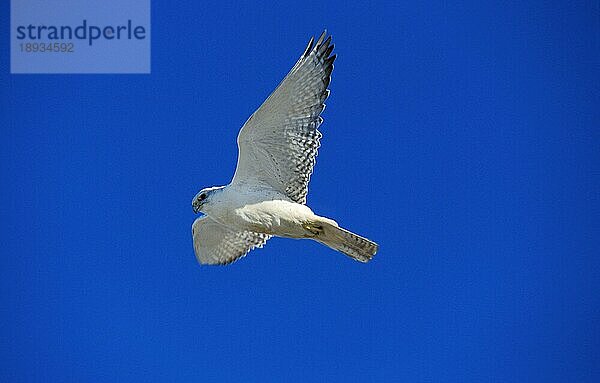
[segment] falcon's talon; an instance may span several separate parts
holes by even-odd
[[[311,223],[303,223],[302,226],[305,230],[309,231],[313,236],[317,236],[322,233],[324,232],[323,226],[319,225],[314,225]]]

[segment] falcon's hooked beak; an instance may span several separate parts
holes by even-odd
[[[201,203],[197,197],[195,197],[192,202],[192,208],[193,210],[196,214],[200,212],[202,204]]]
[[[192,202],[192,208],[194,212],[196,214],[200,212],[200,208],[201,208],[199,201],[196,199],[195,198]]]

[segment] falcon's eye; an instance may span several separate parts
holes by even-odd
[[[203,193],[199,196],[199,200],[202,201],[206,198],[206,194],[204,193]]]

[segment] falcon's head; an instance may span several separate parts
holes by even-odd
[[[195,196],[192,201],[192,208],[195,213],[204,212],[203,207],[210,203],[212,196],[221,189],[225,186],[220,186],[218,187],[212,187],[203,189],[199,192]]]

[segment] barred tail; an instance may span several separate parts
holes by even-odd
[[[313,238],[323,244],[352,258],[358,261],[366,263],[372,259],[378,249],[378,245],[375,243],[367,239],[335,225],[325,223],[323,226],[323,232]]]

